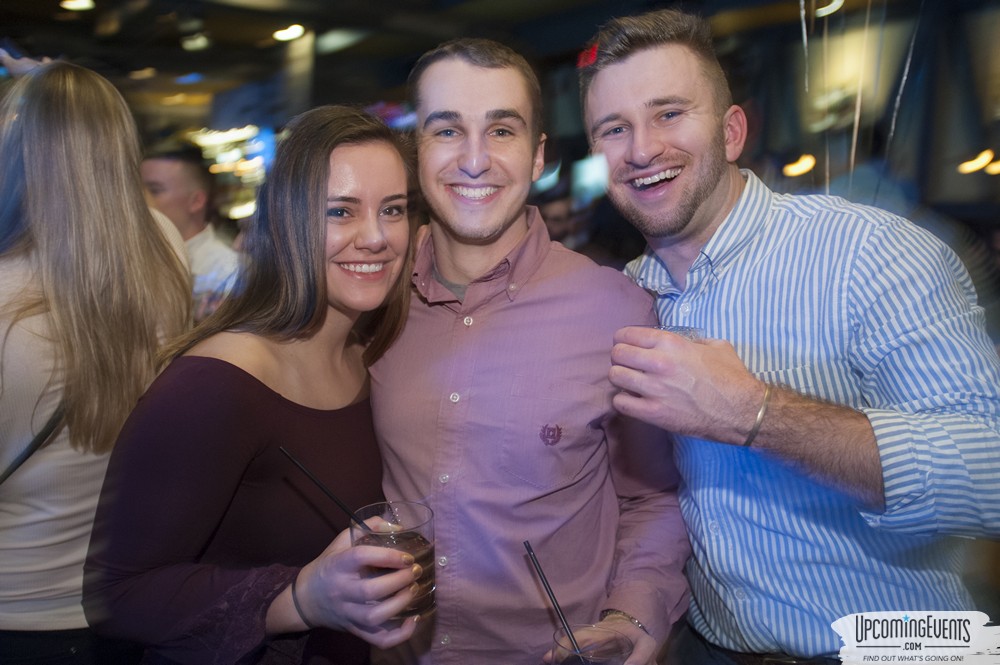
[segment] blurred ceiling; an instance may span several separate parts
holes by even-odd
[[[140,113],[185,92],[185,104],[208,106],[213,95],[252,81],[268,80],[285,67],[290,47],[274,40],[271,33],[297,22],[315,35],[317,48],[327,33],[352,35],[358,41],[341,50],[325,53],[319,48],[311,71],[313,103],[366,103],[403,100],[405,76],[419,55],[440,42],[456,36],[493,37],[519,50],[539,67],[570,61],[584,42],[609,18],[678,3],[643,0],[95,0],[95,9],[77,12],[60,9],[59,0],[0,0],[0,36],[8,37],[30,54],[67,58],[101,72],[121,89]],[[795,25],[799,20],[800,0],[686,0],[682,6],[712,17],[717,36],[784,23]],[[182,39],[200,34],[210,39],[211,46],[201,51],[183,50]],[[869,6],[873,0],[846,0],[845,13]],[[812,13],[830,0],[804,0]],[[177,79],[194,73],[201,80],[181,84]],[[874,0],[879,5],[911,2],[916,0]],[[138,70],[146,70],[148,78],[135,78]]]
[[[272,32],[298,22],[319,37],[330,31],[356,31],[357,43],[337,52],[317,55],[313,74],[315,90],[328,102],[366,103],[380,99],[401,98],[400,86],[419,54],[446,39],[458,36],[489,36],[511,45],[538,63],[570,54],[592,35],[596,27],[614,15],[634,13],[665,4],[643,0],[96,0],[93,10],[75,12],[61,9],[58,0],[0,0],[0,35],[10,38],[32,55],[63,56],[97,70],[124,89],[154,97],[178,93],[210,94],[274,75],[284,64],[286,46],[273,39]],[[783,16],[797,20],[798,0],[716,0],[685,3],[689,7],[711,14],[733,9],[737,23],[753,24]],[[206,50],[185,51],[180,40],[198,34],[204,34],[212,43]],[[140,81],[129,79],[130,72],[152,67],[158,74]],[[179,87],[176,78],[193,73],[201,74],[203,80]]]

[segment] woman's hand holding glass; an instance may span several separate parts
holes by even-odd
[[[415,582],[422,572],[411,554],[384,547],[351,545],[349,532],[345,530],[339,534],[321,555],[303,567],[294,583],[296,604],[292,598],[292,584],[276,598],[268,612],[267,623],[269,633],[294,632],[313,627],[323,627],[349,632],[380,648],[387,648],[401,643],[412,637],[418,617],[410,617],[401,622],[394,619],[414,600]],[[371,569],[391,569],[379,575],[371,575]]]

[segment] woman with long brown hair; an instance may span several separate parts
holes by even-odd
[[[247,231],[247,263],[231,297],[208,319],[165,351],[171,362],[148,391],[124,427],[111,462],[96,519],[85,584],[86,616],[103,632],[145,643],[149,663],[365,663],[370,643],[389,647],[410,637],[416,621],[390,622],[413,598],[412,585],[420,571],[409,554],[378,547],[349,547],[346,516],[279,450],[284,446],[346,503],[358,507],[381,499],[381,463],[371,421],[367,368],[391,344],[403,325],[408,301],[407,280],[411,265],[409,212],[412,164],[401,139],[374,117],[346,107],[320,107],[292,120],[258,200],[258,210]],[[372,567],[397,570],[372,578],[364,573]]]

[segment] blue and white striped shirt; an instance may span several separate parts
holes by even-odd
[[[737,204],[690,268],[684,292],[676,289],[664,264],[649,250],[626,267],[626,274],[656,295],[660,323],[701,327],[709,337],[729,340],[748,368],[760,379],[863,411],[873,425],[883,467],[887,510],[881,514],[865,513],[848,497],[803,476],[761,451],[679,436],[675,452],[684,483],[680,500],[694,553],[687,570],[693,594],[688,620],[711,642],[740,652],[783,652],[803,656],[837,653],[842,643],[829,624],[856,611],[970,610],[973,603],[961,580],[963,538],[957,537],[1000,533],[1000,360],[986,334],[969,275],[953,252],[929,234],[901,217],[834,197],[777,195],[746,170],[747,185]]]

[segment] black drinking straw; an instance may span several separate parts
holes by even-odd
[[[317,478],[300,462],[287,450],[283,447],[279,446],[279,450],[291,460],[300,470],[304,472],[315,485],[339,507],[360,527],[368,533],[373,533],[373,530],[340,499],[336,496]]]
[[[581,652],[580,648],[560,606],[553,592],[530,544],[526,539],[523,543],[538,576],[542,583],[571,643],[576,655],[580,656]]]

